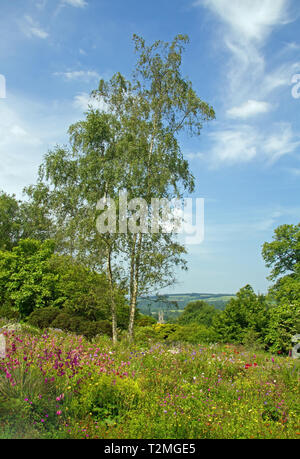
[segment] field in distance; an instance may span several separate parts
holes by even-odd
[[[177,316],[182,312],[188,303],[196,301],[204,301],[214,306],[216,309],[223,310],[230,299],[235,298],[235,294],[226,294],[222,293],[218,294],[204,293],[189,293],[185,294],[171,294],[160,296],[156,296],[142,297],[138,299],[138,307],[141,313],[149,315],[157,316],[159,311],[164,311],[167,313]]]

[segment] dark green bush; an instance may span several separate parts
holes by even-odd
[[[51,324],[50,323],[51,328],[56,328],[64,330],[68,330],[72,331],[74,330],[71,330],[71,320],[72,318],[68,313],[64,312],[60,312]]]
[[[195,324],[180,326],[172,333],[168,336],[167,340],[174,342],[186,342],[194,344],[205,344],[217,342],[218,338],[216,334],[213,329],[206,326],[202,324],[199,325]]]
[[[90,339],[98,335],[104,335],[112,336],[112,328],[111,324],[108,320],[104,320],[92,321],[86,319],[85,317],[72,315],[66,312],[60,312],[51,324],[51,328],[56,328],[82,335],[89,339]]]
[[[81,332],[86,338],[90,339],[98,335],[107,335],[111,337],[112,335],[112,326],[110,322],[106,320],[102,320],[100,321],[96,321],[94,322],[90,321],[86,321],[86,322],[82,324]]]
[[[21,316],[21,315],[17,309],[13,308],[7,304],[3,304],[5,305],[0,306],[0,318],[5,318],[9,320],[20,320]]]
[[[32,312],[28,318],[27,322],[32,325],[38,327],[42,329],[50,327],[54,321],[61,312],[59,309],[52,307],[46,307],[44,308],[38,309]]]
[[[181,315],[178,318],[177,322],[181,325],[202,324],[208,327],[212,326],[213,319],[216,314],[218,314],[218,310],[213,306],[209,304],[204,301],[198,301],[200,300],[194,302],[190,302],[185,308]]]
[[[89,340],[97,335],[105,335],[112,336],[112,329],[111,322],[107,320],[99,320],[95,321],[89,320],[85,317],[72,314],[69,312],[52,307],[45,307],[32,312],[27,321],[29,324],[41,329],[48,328],[55,328],[86,336]]]
[[[156,323],[156,321],[153,317],[145,315],[140,314],[136,321],[136,326],[139,327],[147,327],[152,325]]]

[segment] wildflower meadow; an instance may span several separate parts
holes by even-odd
[[[125,339],[114,346],[108,337],[97,337],[90,341],[83,337],[52,330],[41,332],[29,326],[22,329],[4,331],[6,342],[6,357],[0,360],[0,438],[103,439],[274,439],[294,439],[300,436],[299,362],[288,357],[247,349],[241,346],[227,345],[200,345],[160,343],[129,344]]]

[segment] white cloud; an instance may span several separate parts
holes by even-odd
[[[229,129],[218,131],[211,135],[213,139],[214,143],[212,151],[212,159],[214,166],[224,162],[231,163],[244,162],[248,162],[254,158],[257,154],[256,131],[246,125],[245,127],[237,129]]]
[[[236,39],[250,41],[263,42],[271,31],[273,26],[286,23],[288,19],[287,12],[288,1],[286,0],[229,0],[198,0],[194,5],[203,5],[208,8],[220,18],[230,28],[230,32],[234,35]]]
[[[300,69],[300,61],[294,63],[288,62],[281,65],[272,72],[266,75],[263,81],[261,87],[262,92],[267,95],[273,91],[281,87],[285,87],[290,86],[291,82],[291,78],[293,74],[297,73]]]
[[[21,24],[21,28],[26,36],[31,38],[32,37],[37,37],[41,39],[45,39],[48,38],[49,34],[40,27],[38,23],[37,23],[28,15],[25,16],[25,22],[24,20]]]
[[[272,106],[272,105],[266,102],[259,101],[253,100],[248,100],[247,102],[238,107],[234,107],[228,110],[227,111],[227,115],[233,118],[240,118],[244,119],[255,116],[259,114],[266,113],[271,110]]]
[[[213,142],[211,159],[213,166],[218,166],[223,163],[231,164],[238,163],[244,163],[249,162],[255,159],[262,160],[266,160],[269,162],[274,162],[284,155],[293,153],[300,145],[299,137],[295,136],[290,124],[286,123],[273,124],[269,132],[262,132],[257,128],[247,125],[239,126],[221,130],[211,134]]]
[[[86,111],[90,107],[94,109],[97,109],[101,111],[105,111],[109,110],[107,105],[104,101],[100,99],[100,100],[93,98],[87,93],[83,92],[75,96],[73,103],[74,107],[79,109],[82,111]]]
[[[269,162],[273,162],[285,155],[294,153],[299,146],[299,136],[295,135],[290,122],[274,123],[267,125],[261,123],[261,116],[269,112],[280,104],[279,91],[286,88],[285,97],[292,99],[290,92],[291,76],[300,69],[300,63],[291,61],[290,51],[298,49],[295,43],[289,46],[289,54],[287,59],[287,52],[277,52],[271,63],[267,60],[267,56],[263,50],[272,32],[277,28],[292,21],[289,12],[290,0],[196,0],[195,5],[203,6],[215,16],[219,23],[214,34],[215,46],[230,53],[222,70],[227,75],[226,90],[221,94],[225,114],[234,121],[230,122],[226,121],[225,127],[216,131],[211,136],[213,140],[212,151],[213,164],[248,162],[254,160],[263,160]],[[253,125],[236,124],[251,119]],[[281,64],[271,65],[276,61],[275,56]],[[281,47],[287,49],[286,44]],[[274,100],[276,90],[276,103]]]
[[[205,155],[204,154],[199,152],[195,153],[194,152],[190,152],[185,154],[186,158],[190,160],[200,159],[204,159],[205,157]]]
[[[82,8],[88,5],[88,3],[84,0],[62,0],[62,4],[67,4],[74,7],[81,8]]]
[[[275,161],[284,155],[292,153],[299,147],[300,141],[296,139],[290,125],[285,123],[281,123],[276,131],[264,140],[263,147],[265,152],[271,160],[271,161]]]
[[[100,76],[96,71],[92,71],[88,70],[89,71],[77,71],[61,72],[57,72],[53,74],[56,76],[62,76],[68,80],[70,81],[75,80],[82,80],[88,82],[92,80],[99,80]]]
[[[274,70],[270,75],[266,74],[266,63],[263,48],[274,28],[285,24],[290,20],[288,14],[289,0],[216,0],[198,0],[195,4],[205,7],[218,18],[221,23],[214,38],[229,51],[231,57],[227,62],[226,70],[228,81],[227,99],[225,103],[236,106],[240,106],[248,100],[266,100],[266,92],[270,92],[286,82],[286,73],[287,67]]]

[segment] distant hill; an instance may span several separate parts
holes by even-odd
[[[225,308],[226,304],[231,298],[235,298],[235,294],[226,294],[222,293],[218,294],[204,293],[188,293],[186,294],[171,294],[160,296],[156,296],[142,297],[138,299],[138,307],[141,313],[149,315],[152,315],[157,318],[159,311],[164,311],[165,320],[175,319],[184,309],[187,304],[193,301],[202,300],[212,305],[217,309],[222,310]]]

